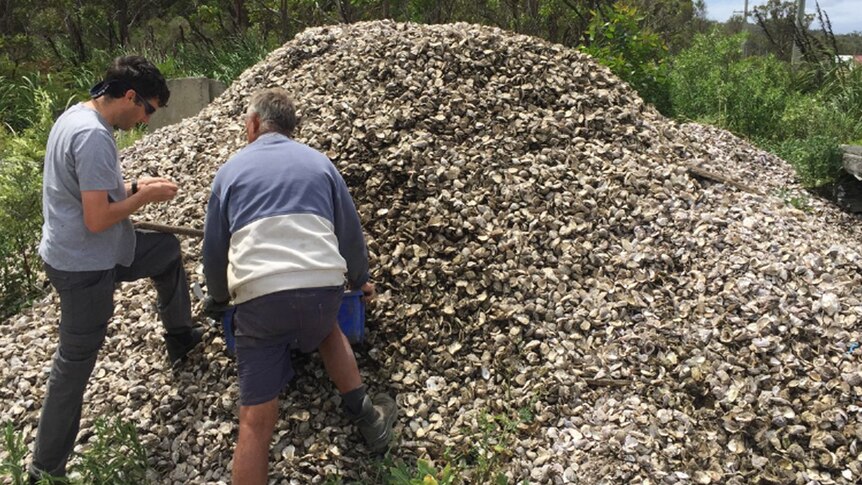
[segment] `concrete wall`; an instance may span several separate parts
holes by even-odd
[[[858,145],[842,145],[843,157],[843,164],[845,171],[849,173],[858,179],[862,181],[862,146]]]
[[[180,78],[167,80],[167,84],[171,94],[167,107],[158,109],[156,113],[152,116],[148,125],[149,131],[176,123],[182,120],[196,115],[216,97],[222,93],[227,87],[219,81],[199,77],[201,78]]]

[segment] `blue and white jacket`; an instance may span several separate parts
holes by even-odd
[[[351,289],[357,289],[369,279],[367,250],[358,214],[343,178],[328,158],[320,152],[278,133],[266,133],[241,150],[220,168],[215,177],[207,210],[203,248],[203,263],[209,292],[218,302],[233,299],[235,304],[283,290],[344,285],[346,276]]]

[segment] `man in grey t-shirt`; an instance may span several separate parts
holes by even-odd
[[[155,66],[140,56],[117,57],[107,71],[104,80],[93,88],[90,101],[73,106],[60,116],[51,130],[47,144],[43,185],[43,234],[39,249],[49,279],[59,295],[61,308],[59,344],[55,353],[40,418],[30,475],[31,483],[44,474],[62,477],[79,429],[84,391],[106,334],[108,322],[113,314],[113,292],[117,282],[151,278],[158,294],[158,309],[166,331],[164,335],[170,364],[182,363],[189,351],[201,341],[202,330],[192,326],[188,285],[178,241],[173,235],[135,231],[128,217],[146,204],[171,200],[179,190],[174,183],[164,178],[148,178],[124,182],[112,128],[129,129],[149,119],[158,106],[165,106],[169,92],[164,78]]]

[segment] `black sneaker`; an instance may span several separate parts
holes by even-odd
[[[355,424],[365,440],[370,451],[377,453],[385,452],[388,448],[393,435],[393,425],[397,415],[397,404],[389,395],[381,394],[375,397],[375,403],[366,395],[363,400],[362,408],[358,415],[351,416],[351,421]]]
[[[189,352],[195,348],[202,340],[204,329],[200,327],[192,327],[188,332],[177,334],[165,334],[164,337],[166,344],[169,358],[172,368],[177,366],[185,361]]]

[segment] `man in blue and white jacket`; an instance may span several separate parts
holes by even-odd
[[[240,391],[240,430],[233,463],[233,484],[262,484],[267,482],[269,447],[278,414],[277,396],[294,374],[290,357],[291,350],[306,352],[319,350],[327,372],[342,396],[344,407],[373,452],[387,449],[397,408],[392,397],[381,395],[372,402],[366,394],[351,347],[336,321],[346,282],[350,289],[362,289],[368,301],[376,294],[369,280],[367,251],[358,214],[343,178],[325,155],[291,138],[297,122],[294,105],[285,89],[275,88],[254,93],[244,121],[249,144],[220,168],[215,177],[206,215],[203,257],[209,295],[204,310],[219,310],[232,300],[236,306],[234,317],[237,363]]]

